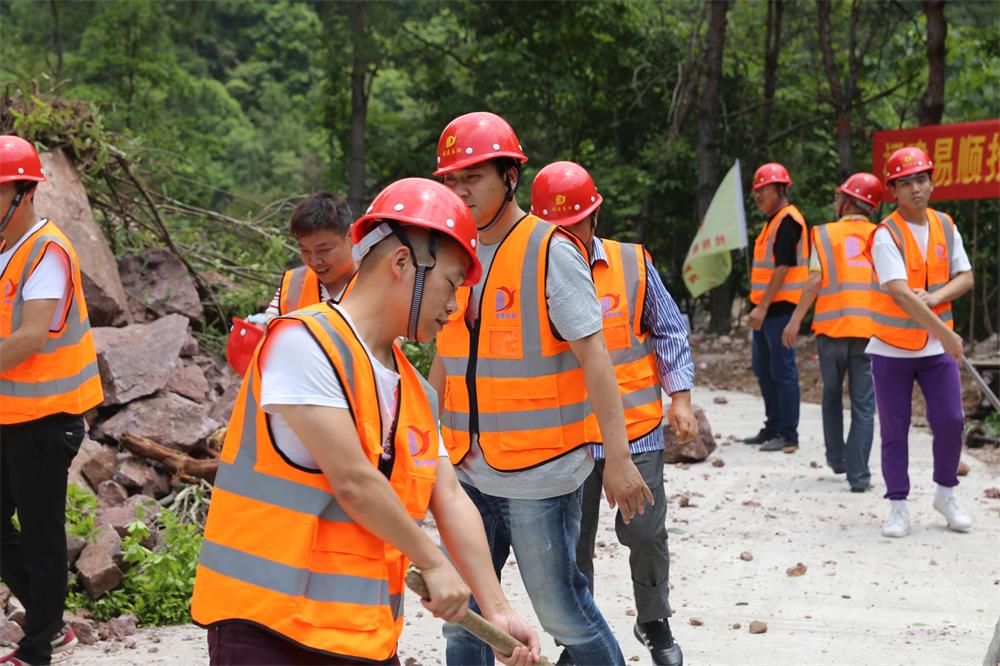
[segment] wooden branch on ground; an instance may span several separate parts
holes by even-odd
[[[197,459],[163,445],[151,439],[126,431],[121,437],[119,442],[123,448],[138,456],[161,463],[181,477],[198,478],[214,483],[215,478],[219,463],[219,459]]]

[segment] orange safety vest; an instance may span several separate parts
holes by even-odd
[[[442,433],[452,464],[460,464],[470,450],[472,433],[477,434],[484,459],[492,468],[506,472],[523,470],[548,462],[586,444],[595,425],[586,422],[595,418],[585,390],[583,372],[568,343],[556,337],[549,319],[545,295],[545,280],[550,241],[556,232],[575,242],[586,258],[587,252],[574,236],[530,214],[520,220],[500,243],[483,287],[478,316],[472,327],[466,317],[471,289],[459,289],[458,309],[436,338],[437,350],[446,374]]]
[[[195,580],[191,611],[194,621],[204,627],[233,620],[250,621],[313,651],[381,661],[393,657],[403,626],[403,578],[409,561],[400,551],[356,523],[339,504],[325,474],[292,464],[281,455],[271,437],[268,416],[260,407],[260,354],[266,354],[268,336],[256,351],[235,404],[220,459]],[[424,518],[435,482],[439,442],[434,392],[395,345],[393,350],[400,377],[396,420],[391,430],[395,460],[389,482],[411,517],[420,523]],[[272,321],[267,331],[293,320],[301,322],[324,349],[343,387],[363,451],[372,466],[378,468],[383,434],[374,370],[362,344],[342,315],[328,304],[319,305]]]
[[[602,311],[603,332],[615,370],[624,410],[628,440],[635,441],[657,429],[662,421],[663,405],[655,354],[649,334],[640,327],[647,287],[646,256],[641,245],[601,239],[608,263],[598,262],[591,267]],[[602,442],[601,434],[598,427],[590,436],[592,442]]]
[[[799,210],[793,205],[789,204],[778,211],[762,229],[755,241],[751,275],[751,286],[750,301],[754,304],[759,304],[765,293],[775,268],[774,243],[780,223],[786,216],[790,216],[801,226],[801,233],[796,249],[797,264],[789,268],[773,301],[785,301],[798,304],[808,273],[809,244],[806,222]]]
[[[24,303],[22,288],[37,266],[49,246],[54,245],[62,249],[70,260],[72,294],[65,305],[59,328],[49,332],[42,350],[0,375],[0,424],[7,425],[29,422],[60,413],[79,415],[100,404],[104,397],[82,284],[78,258],[69,240],[52,221],[47,221],[17,248],[0,278],[0,343],[21,327]]]
[[[314,305],[322,301],[322,295],[321,285],[315,272],[307,266],[303,265],[289,270],[284,273],[279,290],[279,315],[286,315],[297,310]],[[357,271],[349,281],[340,297],[332,299],[339,303],[353,287],[357,278]]]
[[[925,259],[908,225],[897,210],[884,219],[870,234],[866,250],[869,260],[877,228],[887,228],[906,263],[908,286],[912,289],[920,288],[932,292],[944,287],[950,280],[950,272],[954,254],[954,223],[948,215],[928,208],[926,213],[929,226],[927,254]],[[881,286],[876,278],[872,294],[872,305],[874,312],[874,336],[885,343],[906,350],[920,350],[926,346],[929,332],[909,316],[895,301],[889,292]],[[946,301],[931,309],[952,331],[954,327],[951,303]]]
[[[846,216],[840,220],[812,228],[812,246],[819,256],[822,268],[822,279],[815,307],[812,328],[815,333],[838,338],[850,337],[869,338],[873,331],[873,311],[871,301],[873,286],[873,270],[870,260],[864,256],[868,238],[875,226],[864,216]]]

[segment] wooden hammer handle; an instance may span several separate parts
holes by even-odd
[[[525,645],[470,609],[457,624],[495,649],[505,656],[511,655],[516,647]],[[411,565],[405,576],[405,581],[408,587],[424,600],[428,600],[430,596],[423,577],[417,569]],[[551,662],[541,656],[537,666],[553,666]]]

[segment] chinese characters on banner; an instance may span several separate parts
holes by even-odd
[[[884,179],[884,163],[894,151],[905,146],[915,146],[924,150],[930,157],[934,166],[932,200],[949,200],[991,198],[1000,198],[1000,118],[956,124],[924,126],[899,130],[876,132],[873,137],[873,173]],[[885,193],[886,200],[893,198],[888,188]]]

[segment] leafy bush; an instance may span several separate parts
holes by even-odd
[[[202,535],[198,525],[184,520],[168,508],[164,508],[149,525],[139,517],[127,526],[128,534],[122,542],[124,560],[128,568],[120,586],[95,600],[82,590],[72,589],[67,600],[67,609],[88,608],[96,620],[107,620],[126,613],[133,613],[143,625],[166,625],[190,622],[190,600],[193,588],[195,571],[202,542]],[[140,543],[150,535],[152,529],[160,529],[160,545],[151,550]]]

